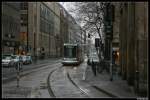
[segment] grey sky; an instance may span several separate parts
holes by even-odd
[[[75,2],[60,2],[61,6],[62,4],[63,6],[74,18],[75,16],[75,14],[70,12],[69,12],[70,8],[74,7],[73,4]]]
[[[75,13],[73,13],[69,12],[70,8],[74,7],[73,3],[76,3],[74,2],[60,2],[61,6],[62,4],[63,6],[72,16],[73,17],[75,18],[76,14],[75,16]],[[91,38],[92,41],[90,42],[94,43],[95,37],[99,37],[97,33],[95,36]],[[83,26],[83,23],[80,23],[80,26]]]

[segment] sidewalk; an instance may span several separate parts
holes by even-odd
[[[86,77],[85,81],[86,81],[92,85],[96,86],[105,91],[111,94],[115,95],[120,98],[124,97],[127,98],[133,98],[131,97],[135,98],[136,96],[133,90],[133,87],[128,86],[127,82],[124,79],[123,81],[119,75],[117,75],[114,79],[113,77],[113,81],[110,81],[110,75],[106,72],[104,70],[104,72],[100,74],[101,73],[97,73],[97,74],[95,77],[91,69],[91,66],[88,66],[87,69],[86,73]]]
[[[87,62],[85,62],[80,65],[82,66],[77,67],[76,73],[77,71],[76,75],[72,73],[72,78],[74,78],[80,87],[81,86],[85,86],[85,84],[89,84],[89,85],[98,87],[101,90],[109,94],[111,94],[120,98],[124,98],[122,97],[129,98],[135,98],[137,97],[134,92],[132,87],[128,86],[127,82],[124,80],[122,80],[120,76],[116,76],[113,81],[110,81],[110,75],[108,73],[104,71],[104,72],[100,74],[101,73],[97,73],[96,77],[92,71],[92,68],[85,63]],[[85,83],[84,84],[82,83],[81,85],[81,81]]]

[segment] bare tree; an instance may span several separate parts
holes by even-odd
[[[100,39],[101,42],[104,34],[103,35],[103,31],[102,33],[104,26],[102,25],[104,25],[103,21],[104,17],[102,16],[104,16],[104,12],[105,4],[104,2],[77,2],[73,4],[75,6],[71,8],[73,9],[68,10],[70,11],[68,12],[74,13],[76,14],[75,18],[78,23],[80,23],[81,26],[82,24],[82,29],[86,31],[88,35],[89,34],[91,35],[89,36],[93,36],[97,34],[98,34],[98,35]],[[101,53],[100,55],[101,49],[102,48],[99,48],[99,52],[98,57],[100,58],[99,61],[101,58]]]
[[[101,30],[103,27],[103,23],[104,7],[104,3],[102,2],[77,2],[73,4],[75,5],[73,6],[76,6],[69,11],[70,12],[76,13],[76,17],[75,18],[77,21],[78,22],[83,25],[82,28],[90,33],[87,33],[91,35],[91,36],[95,34],[98,34],[100,38],[100,40],[102,39],[102,35]]]

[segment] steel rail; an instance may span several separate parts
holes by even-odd
[[[67,76],[71,83],[77,88],[84,94],[88,97],[90,97],[88,93],[83,89],[76,84],[71,78],[68,72],[67,71]]]

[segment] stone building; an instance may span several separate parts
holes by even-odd
[[[60,47],[61,56],[62,58],[64,50],[63,44],[69,42],[68,29],[68,21],[67,12],[63,6],[59,4],[60,8],[60,34],[61,38],[60,36],[61,40],[61,47],[60,45],[61,49]]]
[[[79,44],[83,43],[84,39],[82,36],[82,31],[81,26],[79,26],[73,17],[69,14],[68,15],[68,28],[69,42],[72,43],[81,43]]]
[[[17,43],[11,45],[13,45],[17,46],[18,50],[17,49],[17,54],[30,54],[33,58],[34,59],[38,59],[44,57],[46,58],[51,57],[58,57],[62,56],[63,50],[63,44],[67,42],[69,42],[69,38],[72,42],[76,41],[80,41],[82,40],[81,31],[81,27],[77,24],[72,16],[57,2],[18,2],[18,7],[17,5],[13,7],[15,3],[11,3],[9,4],[13,6],[9,6],[7,3],[3,4],[3,15],[2,17],[3,19],[3,23],[2,27],[6,23],[8,27],[3,27],[4,29],[3,28],[3,33],[7,33],[1,37],[5,40],[6,35],[8,35],[7,37],[10,37],[10,34],[11,33],[13,37],[12,40]],[[7,14],[6,14],[8,8],[11,10],[11,15]],[[11,48],[13,50],[10,52],[15,52],[14,50],[14,46],[7,48]],[[12,32],[6,32],[8,28]],[[9,44],[14,42],[4,42],[5,44],[7,43]],[[19,24],[20,25],[21,23],[21,27],[19,26],[15,26]],[[3,48],[3,51],[6,51],[5,48]],[[10,19],[14,19],[15,20],[10,20]],[[8,17],[6,15],[10,15]],[[10,23],[6,22],[10,21]],[[11,27],[8,26],[11,25]],[[15,30],[12,29],[17,29]],[[11,39],[6,39],[9,40]]]
[[[120,3],[118,2],[114,2],[112,3],[114,6],[114,17],[113,21],[114,19],[113,24],[113,33],[112,46],[113,51],[115,51],[116,55],[115,62],[118,66],[119,64],[119,31],[120,17]]]
[[[60,9],[58,3],[54,2],[24,2],[20,4],[23,5],[27,5],[26,9],[23,9],[21,15],[22,15],[21,18],[23,17],[28,21],[23,21],[27,23],[27,24],[21,27],[21,33],[26,33],[27,38],[23,44],[25,44],[27,48],[27,44],[28,46],[28,53],[30,53],[33,57],[34,58],[39,58],[43,56],[46,58],[49,57],[55,57],[60,56],[60,18]]]
[[[134,86],[135,90],[139,92],[140,94],[143,93],[145,97],[148,87],[148,79],[147,81],[148,75],[148,60],[147,62],[148,58],[148,42],[147,44],[148,36],[148,3],[146,2],[127,2],[125,3],[121,3],[120,8],[120,15],[121,13],[120,20],[120,33],[119,31],[120,37],[120,63],[123,79],[126,79],[129,85]]]
[[[15,2],[17,3],[13,2],[2,2],[2,20],[1,18],[2,24],[1,23],[2,27],[2,36],[1,34],[2,38],[2,54],[17,54],[18,52],[20,42],[19,41],[19,36],[18,38],[20,31],[20,21],[19,23],[20,18],[20,14],[19,3]]]
[[[28,11],[29,11],[28,8],[28,3],[26,2],[20,2],[20,19],[22,20],[19,21],[21,25],[19,36],[20,38],[19,37],[20,42],[19,49],[19,54],[24,54],[28,52],[30,51],[28,51],[31,46],[31,44],[29,47],[29,42],[28,39],[29,41],[29,36],[27,35],[30,35],[28,28],[29,30],[28,22],[29,24],[28,19],[29,18],[28,14],[29,16]]]
[[[60,33],[60,12],[59,7],[56,2],[49,2],[51,3],[44,2],[40,2],[40,12],[41,10],[40,17],[40,37],[38,38],[42,38],[38,40],[40,41],[36,41],[40,43],[39,48],[44,48],[44,51],[41,52],[44,52],[46,58],[47,57],[56,57],[60,55],[60,51],[59,47],[60,47],[59,45],[60,41],[59,37]],[[51,8],[53,9],[50,9]]]

